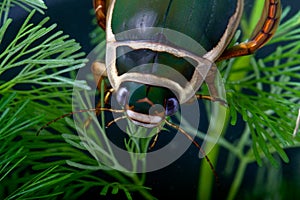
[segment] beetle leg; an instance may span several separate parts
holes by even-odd
[[[222,99],[217,97],[213,97],[208,95],[196,94],[196,98],[198,99],[202,99],[207,100],[214,102],[218,102],[222,104],[220,105],[227,105],[227,102],[226,101]]]
[[[207,85],[209,90],[210,96],[206,95],[196,94],[196,98],[199,99],[204,99],[209,100],[214,102],[217,101],[221,103],[222,105],[226,105],[226,101],[222,100],[219,96],[218,88],[216,86],[216,77],[218,72],[216,64],[215,66],[214,64],[208,72],[207,76],[205,77],[205,81]]]
[[[107,78],[106,68],[104,63],[98,62],[94,62],[91,67],[91,70],[93,74],[95,82],[100,93],[101,87],[101,83],[103,80],[103,79]],[[108,89],[106,84],[104,84],[104,94],[105,92],[104,100],[104,104],[107,104],[111,95],[112,94],[114,90],[112,88]],[[98,116],[101,111],[101,109],[103,108],[103,104],[102,106],[101,101],[99,101],[96,106],[95,112],[97,116]],[[89,125],[91,122],[92,118],[90,116],[89,119],[86,120],[84,124],[85,127],[89,126]]]
[[[217,67],[214,65],[209,71],[206,77],[205,76],[205,81],[208,87],[210,95],[195,94],[196,99],[201,99],[208,100],[214,102],[218,102],[222,105],[224,106],[227,105],[227,102],[221,98],[218,96],[220,96],[217,88],[216,87],[216,83],[215,85],[216,79]],[[195,99],[193,98],[190,99],[190,100],[185,103],[193,103]]]
[[[91,70],[93,74],[96,85],[97,83],[97,87],[99,91],[100,93],[101,91],[101,83],[103,80],[103,79],[107,78],[106,68],[104,63],[98,62],[94,62],[92,65]],[[111,95],[112,94],[114,90],[111,87],[109,90],[107,84],[104,84],[104,92],[105,94],[104,99],[104,103],[107,104]],[[102,106],[100,100],[95,108],[101,108]],[[101,111],[96,111],[97,116],[98,114]]]
[[[91,70],[93,74],[95,82],[96,82],[97,86],[97,87],[100,91],[101,85],[101,83],[103,79],[107,77],[107,74],[105,64],[100,62],[94,62],[92,65]],[[106,91],[106,88],[105,89]]]
[[[117,122],[123,119],[127,119],[127,116],[125,115],[117,118],[116,118],[108,123],[106,126],[106,128],[110,127],[112,124]]]
[[[153,149],[153,148],[155,145],[158,139],[159,132],[158,134],[157,132],[152,143],[149,148],[149,150]]]
[[[94,79],[97,85],[97,87],[100,93],[101,87],[101,83],[103,79],[107,78],[107,74],[105,64],[100,62],[94,62],[92,65],[91,69],[94,77]],[[108,87],[106,83],[104,86],[105,97],[104,95],[104,102],[105,104],[109,102],[108,101],[111,95],[114,91],[114,89],[112,88],[108,89]]]
[[[106,26],[106,0],[93,0],[93,4],[96,15],[97,21],[99,26],[104,30],[105,30]]]
[[[207,76],[205,77],[205,81],[208,87],[210,93],[213,99],[214,98],[218,96],[218,91],[215,85],[216,74],[217,72],[217,68],[214,64],[208,72]]]
[[[229,48],[229,49],[225,50],[222,55],[218,58],[218,61],[224,60],[235,57],[253,54],[254,52],[260,48],[272,38],[278,26],[280,21],[281,11],[281,5],[280,0],[265,0],[265,3],[263,11],[261,18],[257,24],[255,29],[252,34],[251,39],[247,42],[242,43]]]

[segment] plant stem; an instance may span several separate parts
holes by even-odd
[[[212,170],[208,164],[203,162],[202,161],[202,165],[200,167],[200,172],[198,186],[199,190],[198,191],[198,199],[211,199],[211,194],[213,190],[214,185],[213,183],[216,178],[219,178],[213,176]],[[208,130],[208,136],[215,136],[226,131],[228,122],[229,120],[229,112],[227,112],[226,108],[220,105],[212,105],[217,107],[218,108],[214,110],[214,112],[218,112],[216,119],[214,119],[215,124],[213,128]],[[209,159],[213,166],[216,166],[217,161],[219,155],[220,145],[215,145],[215,143],[207,142],[204,151],[209,152]],[[212,149],[212,145],[214,146]]]
[[[207,163],[203,161],[201,164],[198,185],[198,195],[197,199],[211,199],[213,184],[214,180],[215,180],[213,175],[212,170]],[[220,147],[218,146],[214,147],[209,154],[209,158],[211,162],[215,167],[217,162]]]
[[[241,184],[248,162],[248,159],[246,158],[240,160],[239,165],[237,171],[235,175],[233,184],[232,184],[228,195],[227,200],[233,200],[235,198]]]

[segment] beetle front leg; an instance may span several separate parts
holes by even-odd
[[[91,69],[94,77],[95,82],[99,91],[100,93],[101,91],[101,82],[105,79],[107,78],[107,74],[105,64],[100,62],[94,62],[92,65]],[[110,96],[113,92],[113,89],[111,88],[109,89],[107,84],[105,84],[104,87],[104,92],[105,94],[104,99],[104,103],[107,104],[110,97]],[[97,107],[101,107],[100,102],[97,106]]]
[[[97,86],[98,91],[101,92],[101,84],[104,79],[107,79],[107,74],[105,64],[100,62],[94,62],[91,67],[91,70],[93,74],[95,82]],[[104,81],[104,95],[105,93],[104,100],[104,104],[108,104],[110,96],[115,91],[111,88],[107,88],[109,87]],[[101,104],[101,101],[98,101],[95,111],[97,117],[99,115],[102,110],[103,112],[104,105]],[[84,127],[88,127],[90,124],[92,120],[92,117],[90,117],[85,121],[84,126]],[[116,111],[111,109],[110,109],[110,111]],[[113,122],[115,122],[114,120]]]
[[[209,71],[208,72],[207,76],[205,77],[205,81],[208,87],[208,91],[209,89],[210,96],[208,95],[196,94],[196,98],[198,99],[202,99],[207,100],[214,102],[218,102],[222,105],[227,105],[227,102],[220,97],[222,96],[219,91],[218,84],[216,84],[216,83],[218,76],[218,70],[216,65],[213,65]]]
[[[272,38],[278,26],[280,21],[281,11],[281,4],[280,0],[265,0],[265,3],[263,11],[261,18],[257,24],[255,29],[252,34],[251,39],[247,42],[242,43],[229,48],[229,49],[225,50],[221,56],[219,57],[217,61],[225,60],[230,58],[247,55],[253,54],[254,52],[260,48]]]
[[[100,62],[94,62],[91,67],[91,70],[93,74],[94,78],[96,84],[98,89],[100,90],[101,86],[101,81],[108,76],[107,75],[105,64]]]

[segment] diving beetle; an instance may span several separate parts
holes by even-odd
[[[218,101],[218,96],[214,91],[213,81],[214,77],[210,71],[206,77],[199,75],[198,65],[206,66],[213,70],[216,62],[240,56],[248,55],[253,53],[271,39],[279,24],[281,12],[281,5],[280,0],[266,0],[261,17],[249,41],[228,47],[239,25],[243,12],[244,0],[196,0],[192,1],[178,0],[94,0],[93,2],[98,24],[106,33],[106,63],[95,62],[91,68],[97,83],[107,76],[110,83],[110,89],[106,90],[106,99],[114,92],[118,102],[123,107],[127,117],[135,124],[146,127],[154,127],[159,125],[166,117],[174,114],[178,109],[179,105],[188,102],[195,96],[203,81],[207,83],[212,96],[198,96],[197,97],[214,101]],[[152,27],[166,28],[177,31],[187,35],[199,43],[207,51],[198,54],[189,50],[189,46],[179,46],[172,44],[164,39],[164,33],[155,33],[150,40],[148,36],[150,34],[147,29]],[[163,78],[154,73],[150,74],[145,71],[160,71],[156,64],[165,64],[182,74],[188,81],[184,84],[178,84],[173,78]],[[117,34],[135,29],[139,29],[138,33],[129,33],[127,38],[118,38]],[[147,65],[143,69],[134,73],[127,73],[136,65]],[[150,107],[157,104],[163,107],[149,114]],[[197,64],[191,71],[191,63],[183,61],[187,57]],[[117,57],[119,52],[131,51],[121,56]],[[191,89],[186,87],[187,83]],[[134,91],[138,88],[138,93]]]
[[[184,0],[92,0],[98,24],[106,32],[106,57],[104,63],[96,62],[92,65],[92,70],[98,89],[102,80],[108,78],[109,82],[105,88],[105,103],[114,92],[118,103],[124,108],[116,112],[125,112],[125,117],[129,118],[134,124],[149,128],[158,126],[163,122],[176,129],[188,136],[184,131],[177,126],[168,122],[165,118],[176,113],[180,105],[188,102],[197,98],[223,102],[219,98],[213,83],[215,78],[216,62],[232,58],[251,54],[268,42],[274,34],[279,24],[281,13],[281,0],[266,0],[261,17],[249,41],[228,47],[239,25],[243,11],[244,0],[195,0],[188,3]],[[162,30],[166,29],[173,30],[184,34],[196,41],[203,47],[204,51],[196,52],[190,46],[183,44],[179,45],[169,42]],[[172,76],[160,77],[161,69],[157,64],[167,65],[188,80],[180,84]],[[115,111],[112,109],[106,108],[101,105],[94,109],[80,110],[66,114],[49,122],[39,129],[38,133],[52,123],[67,116],[82,112],[93,111]],[[201,95],[196,94],[204,81],[208,86],[211,96]],[[143,65],[138,71],[131,72],[138,65]],[[157,105],[161,105],[152,112],[148,111]],[[117,36],[123,32],[127,32],[123,38]],[[202,76],[201,72],[207,68],[206,75]],[[116,55],[121,52],[125,52],[121,57]],[[159,31],[153,31],[153,27],[158,27]],[[191,66],[193,62],[196,67]],[[218,28],[214,28],[217,23]]]
[[[52,123],[67,116],[77,113],[107,111],[126,114],[122,117],[116,118],[107,125],[108,126],[120,119],[128,118],[136,125],[148,128],[162,127],[164,123],[182,133],[197,147],[208,162],[216,177],[216,173],[212,164],[199,144],[182,128],[168,121],[166,117],[175,114],[179,109],[180,105],[199,99],[205,99],[227,104],[224,100],[220,98],[214,84],[217,67],[215,63],[235,57],[252,54],[270,40],[278,27],[281,13],[281,5],[280,0],[266,0],[261,17],[249,41],[228,47],[239,25],[243,12],[244,0],[196,0],[190,1],[179,0],[93,0],[94,7],[98,24],[106,32],[106,47],[105,62],[94,62],[91,67],[97,87],[100,91],[100,84],[104,79],[105,87],[104,104],[114,95],[118,103],[123,109],[108,108],[100,104],[93,109],[78,110],[64,115],[49,122],[39,129],[38,133]],[[199,52],[187,43],[180,43],[175,40],[170,41],[166,30],[173,30],[183,34],[200,44],[201,48]],[[210,96],[196,94],[204,82],[208,87]],[[171,74],[175,72],[186,80],[182,82]],[[153,142],[150,148],[157,142],[158,131]],[[168,66],[167,71],[163,66]],[[84,123],[85,127],[89,123]]]

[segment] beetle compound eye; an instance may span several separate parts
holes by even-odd
[[[126,102],[128,98],[129,91],[124,87],[122,87],[117,91],[116,98],[118,102],[121,106],[125,106]]]
[[[172,115],[178,111],[179,107],[179,103],[177,99],[175,98],[169,98],[166,103],[166,107],[165,114],[168,116]]]

